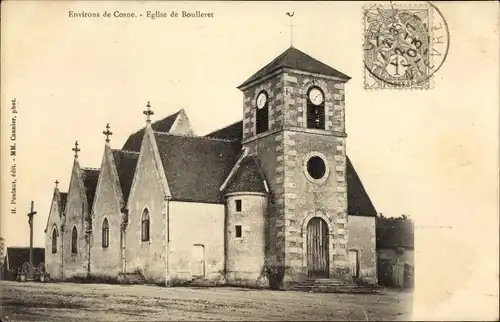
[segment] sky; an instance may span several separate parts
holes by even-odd
[[[434,88],[427,90],[368,90],[363,89],[362,2],[334,2],[246,2],[96,2],[5,1],[2,5],[2,68],[1,72],[2,132],[2,205],[0,233],[8,246],[29,245],[29,229],[27,219],[31,200],[35,201],[34,245],[44,247],[44,233],[55,180],[62,191],[67,191],[73,159],[73,143],[78,140],[81,149],[79,160],[82,166],[100,167],[105,138],[102,133],[107,122],[112,126],[111,147],[121,148],[127,137],[145,125],[143,110],[149,100],[157,120],[184,108],[196,134],[202,135],[242,119],[242,94],[236,87],[290,46],[290,20],[285,12],[293,12],[293,46],[353,78],[346,84],[346,112],[347,152],[377,210],[387,216],[408,215],[416,221],[416,249],[420,243],[422,252],[438,247],[433,256],[444,262],[441,251],[453,257],[453,265],[470,268],[469,276],[476,276],[473,268],[490,254],[498,254],[498,69],[498,11],[488,3],[466,4],[436,3],[449,25],[450,45],[448,57],[433,79]],[[214,12],[214,18],[135,18],[70,18],[68,11],[105,12],[184,11]],[[10,214],[10,167],[13,162],[8,153],[10,131],[11,101],[14,97],[17,101],[16,214]],[[489,273],[499,270],[497,264],[485,262]]]

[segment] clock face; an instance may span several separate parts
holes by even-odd
[[[267,95],[263,92],[261,92],[257,97],[257,108],[260,109],[261,109],[266,105],[267,101]]]
[[[324,99],[322,91],[317,88],[314,88],[309,91],[309,100],[315,105],[319,105],[323,103]]]

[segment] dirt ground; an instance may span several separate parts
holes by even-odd
[[[170,288],[155,286],[55,283],[12,282],[0,281],[1,312],[0,317],[2,321],[112,321],[129,320],[154,321],[177,320],[349,320],[408,320],[410,316],[412,294],[408,292],[386,291],[380,294],[328,294],[263,290],[254,290],[238,288],[208,288],[176,287]]]

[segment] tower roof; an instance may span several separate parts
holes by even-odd
[[[249,78],[237,88],[240,88],[269,74],[277,70],[284,68],[288,68],[313,73],[341,78],[347,81],[350,77],[331,67],[319,61],[294,47],[290,47],[284,52]]]

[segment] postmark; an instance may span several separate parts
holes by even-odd
[[[432,78],[444,63],[448,53],[450,41],[448,26],[443,16],[437,7],[430,3],[387,2],[382,4],[368,4],[363,6],[363,31],[364,89],[431,89],[433,85]]]

